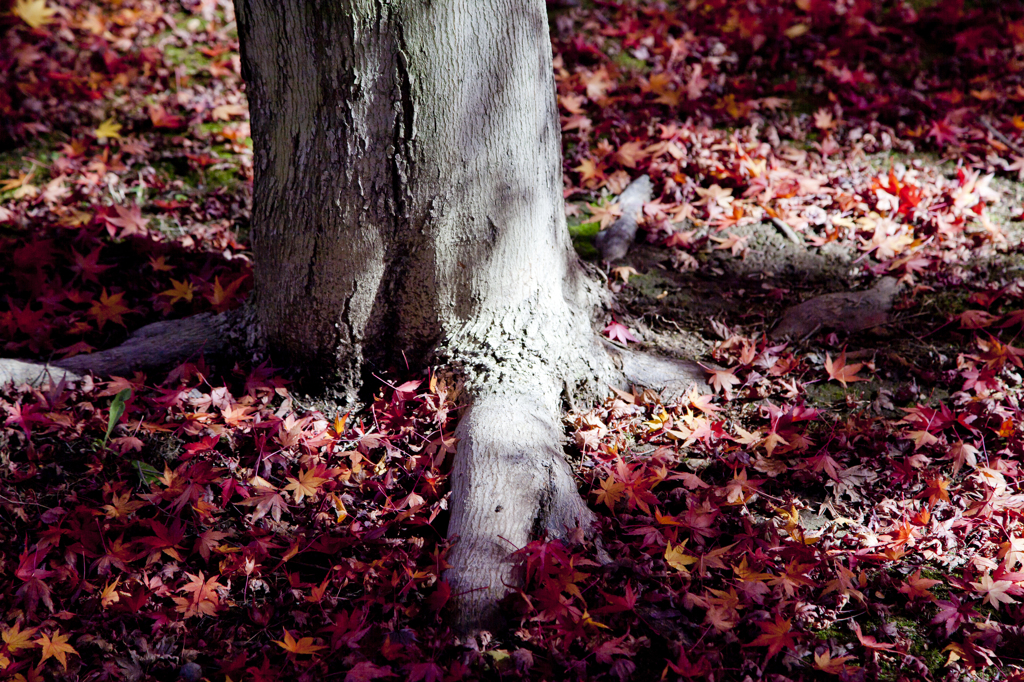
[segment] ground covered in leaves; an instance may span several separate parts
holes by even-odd
[[[1015,346],[1024,322],[1021,246],[1024,148],[1024,6],[1018,2],[835,0],[549,3],[565,155],[567,213],[581,255],[593,254],[589,237],[618,216],[614,196],[641,173],[653,179],[655,199],[645,206],[640,244],[625,262],[602,267],[618,299],[604,332],[620,344],[694,352],[708,371],[708,385],[676,397],[637,389],[566,417],[567,450],[600,523],[600,543],[537,541],[520,550],[527,586],[507,598],[508,628],[459,639],[446,626],[446,480],[460,404],[459,380],[440,371],[385,375],[371,406],[356,414],[322,415],[297,403],[284,372],[261,363],[209,368],[201,357],[168,373],[0,392],[0,679],[241,680],[703,679],[1024,679],[1023,348]],[[231,4],[222,0],[15,0],[0,17],[0,341],[5,356],[45,360],[111,347],[143,323],[239,306],[252,282],[246,240],[252,149]],[[893,308],[859,331],[821,327],[783,339],[771,330],[785,309],[819,293],[868,289],[888,276],[898,281]]]

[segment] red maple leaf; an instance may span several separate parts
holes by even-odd
[[[137,234],[145,234],[149,219],[141,217],[141,209],[136,203],[129,206],[115,205],[113,208],[117,214],[116,218],[106,217],[105,220],[108,224],[108,232],[112,238],[122,238]],[[117,227],[122,228],[119,233],[111,227]]]
[[[609,325],[603,329],[603,333],[607,335],[610,339],[618,341],[624,344],[631,342],[638,342],[638,339],[632,334],[628,328],[614,319]]]
[[[935,625],[943,625],[947,637],[951,637],[963,625],[979,615],[973,608],[972,602],[963,602],[955,594],[951,594],[948,601],[944,600],[936,602],[940,610],[930,622]]]
[[[52,613],[54,607],[51,596],[51,590],[45,580],[54,575],[54,571],[39,567],[46,557],[47,551],[37,548],[21,553],[19,565],[14,575],[23,583],[16,592],[16,596],[20,597],[25,601],[26,611],[30,614],[34,613],[38,604],[41,600]]]
[[[775,622],[762,621],[757,624],[764,632],[753,641],[743,646],[767,646],[768,650],[765,661],[769,660],[786,648],[796,650],[795,636],[799,634],[792,631],[792,619],[783,619],[780,614],[775,617]]]
[[[183,117],[169,113],[161,104],[154,104],[150,106],[148,111],[150,119],[154,128],[159,128],[174,129],[183,127],[185,123],[185,119]]]
[[[97,276],[114,266],[110,265],[99,265],[98,261],[102,247],[97,247],[84,256],[73,249],[72,248],[75,264],[70,268],[80,275],[83,281],[99,282]]]

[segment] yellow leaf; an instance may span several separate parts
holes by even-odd
[[[58,222],[61,226],[68,227],[80,227],[88,223],[92,218],[92,214],[73,208],[71,208],[62,214]]]
[[[224,312],[229,308],[238,289],[247,276],[243,274],[225,287],[219,282],[219,275],[215,280],[212,294],[206,294],[207,300],[212,304],[217,312]]]
[[[750,582],[762,582],[775,577],[771,574],[763,573],[749,567],[746,556],[744,556],[738,566],[733,566],[733,570],[741,581]]]
[[[244,116],[247,111],[247,107],[237,104],[226,104],[215,107],[212,111],[211,114],[213,120],[218,121],[222,120],[226,121],[235,116]]]
[[[119,585],[120,579],[118,576],[112,583],[108,582],[101,592],[101,605],[104,609],[110,606],[110,605],[119,601],[120,597],[116,590]]]
[[[4,192],[21,187],[29,183],[34,174],[34,171],[29,173],[20,173],[18,178],[10,179],[0,182],[0,192]]]
[[[623,497],[625,489],[625,484],[616,481],[610,477],[605,479],[601,483],[601,491],[597,493],[597,502],[606,504],[609,509],[614,511],[615,504]]]
[[[326,648],[324,645],[313,645],[313,637],[304,637],[298,640],[294,639],[290,632],[284,630],[284,641],[274,640],[274,642],[283,648],[287,652],[298,655],[303,655],[312,654],[319,650]]]
[[[171,280],[173,288],[162,292],[158,295],[171,297],[170,304],[174,304],[178,301],[183,299],[187,302],[192,302],[194,293],[192,283],[185,281],[180,282],[172,278]]]
[[[168,272],[174,269],[174,266],[166,263],[165,256],[154,257],[150,255],[149,261],[149,265],[153,270],[163,272]]]
[[[686,566],[696,563],[698,561],[697,557],[685,554],[683,551],[687,541],[685,540],[680,544],[674,547],[668,542],[664,556],[666,562],[673,568],[682,573],[688,573]]]
[[[752,433],[747,431],[736,424],[735,429],[738,435],[738,436],[733,439],[738,443],[745,445],[755,446],[762,441],[761,431],[756,431]]]
[[[71,645],[67,644],[69,637],[58,632],[54,634],[52,638],[46,635],[42,635],[34,642],[41,646],[42,650],[42,657],[40,663],[44,662],[51,657],[59,661],[64,669],[67,670],[67,654],[73,654],[78,655],[78,653]]]
[[[346,519],[348,515],[342,499],[336,493],[331,493],[329,496],[329,500],[334,509],[337,518],[335,522],[340,523]]]
[[[289,484],[283,489],[292,491],[296,503],[301,503],[305,496],[314,497],[319,488],[327,479],[314,474],[312,469],[301,472],[298,479],[287,477]]]
[[[21,649],[26,649],[36,646],[35,642],[28,639],[34,635],[38,628],[32,627],[25,630],[20,630],[20,623],[16,622],[12,628],[5,629],[2,634],[2,638],[7,647],[10,652],[14,653]]]
[[[644,426],[648,427],[649,430],[660,430],[667,424],[671,426],[673,422],[673,420],[663,408],[659,414],[654,415],[650,421],[644,422]]]
[[[47,6],[45,0],[17,0],[12,12],[32,28],[36,28],[51,23],[55,10]]]
[[[122,125],[117,123],[115,119],[111,118],[101,123],[94,131],[94,133],[99,140],[110,139],[121,139],[120,130],[122,129]]]
[[[810,27],[806,24],[798,23],[787,29],[784,33],[788,39],[794,39],[807,33]]]
[[[631,275],[639,275],[637,270],[630,266],[622,266],[611,269],[613,274],[627,284]]]

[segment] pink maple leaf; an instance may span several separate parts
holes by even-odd
[[[607,335],[610,339],[618,341],[624,344],[631,342],[637,342],[639,341],[630,331],[626,326],[613,319],[609,325],[603,329],[603,333]]]

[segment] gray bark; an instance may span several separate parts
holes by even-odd
[[[595,235],[594,244],[604,261],[612,262],[625,257],[634,242],[643,205],[651,200],[652,184],[648,175],[642,175],[628,185],[617,200],[622,212],[620,216],[611,226]]]
[[[237,0],[237,11],[256,156],[253,219],[256,306],[261,334],[276,357],[304,365],[337,387],[357,386],[366,366],[447,361],[463,368],[474,400],[463,420],[452,480],[450,535],[460,537],[449,558],[448,575],[465,623],[482,622],[515,578],[510,554],[541,529],[558,536],[591,520],[561,454],[560,395],[594,398],[617,373],[593,331],[591,316],[596,298],[570,246],[562,204],[560,134],[553,90],[550,41],[543,1],[460,0],[314,3],[301,0]]]
[[[0,359],[0,386],[26,384],[38,386],[48,382],[75,381],[90,373],[100,376],[128,375],[135,371],[172,366],[201,355],[210,358],[226,355],[231,350],[244,344],[238,333],[244,326],[245,310],[237,310],[217,315],[206,313],[183,319],[157,322],[138,329],[121,346],[89,354],[84,354],[47,364],[11,359]]]

